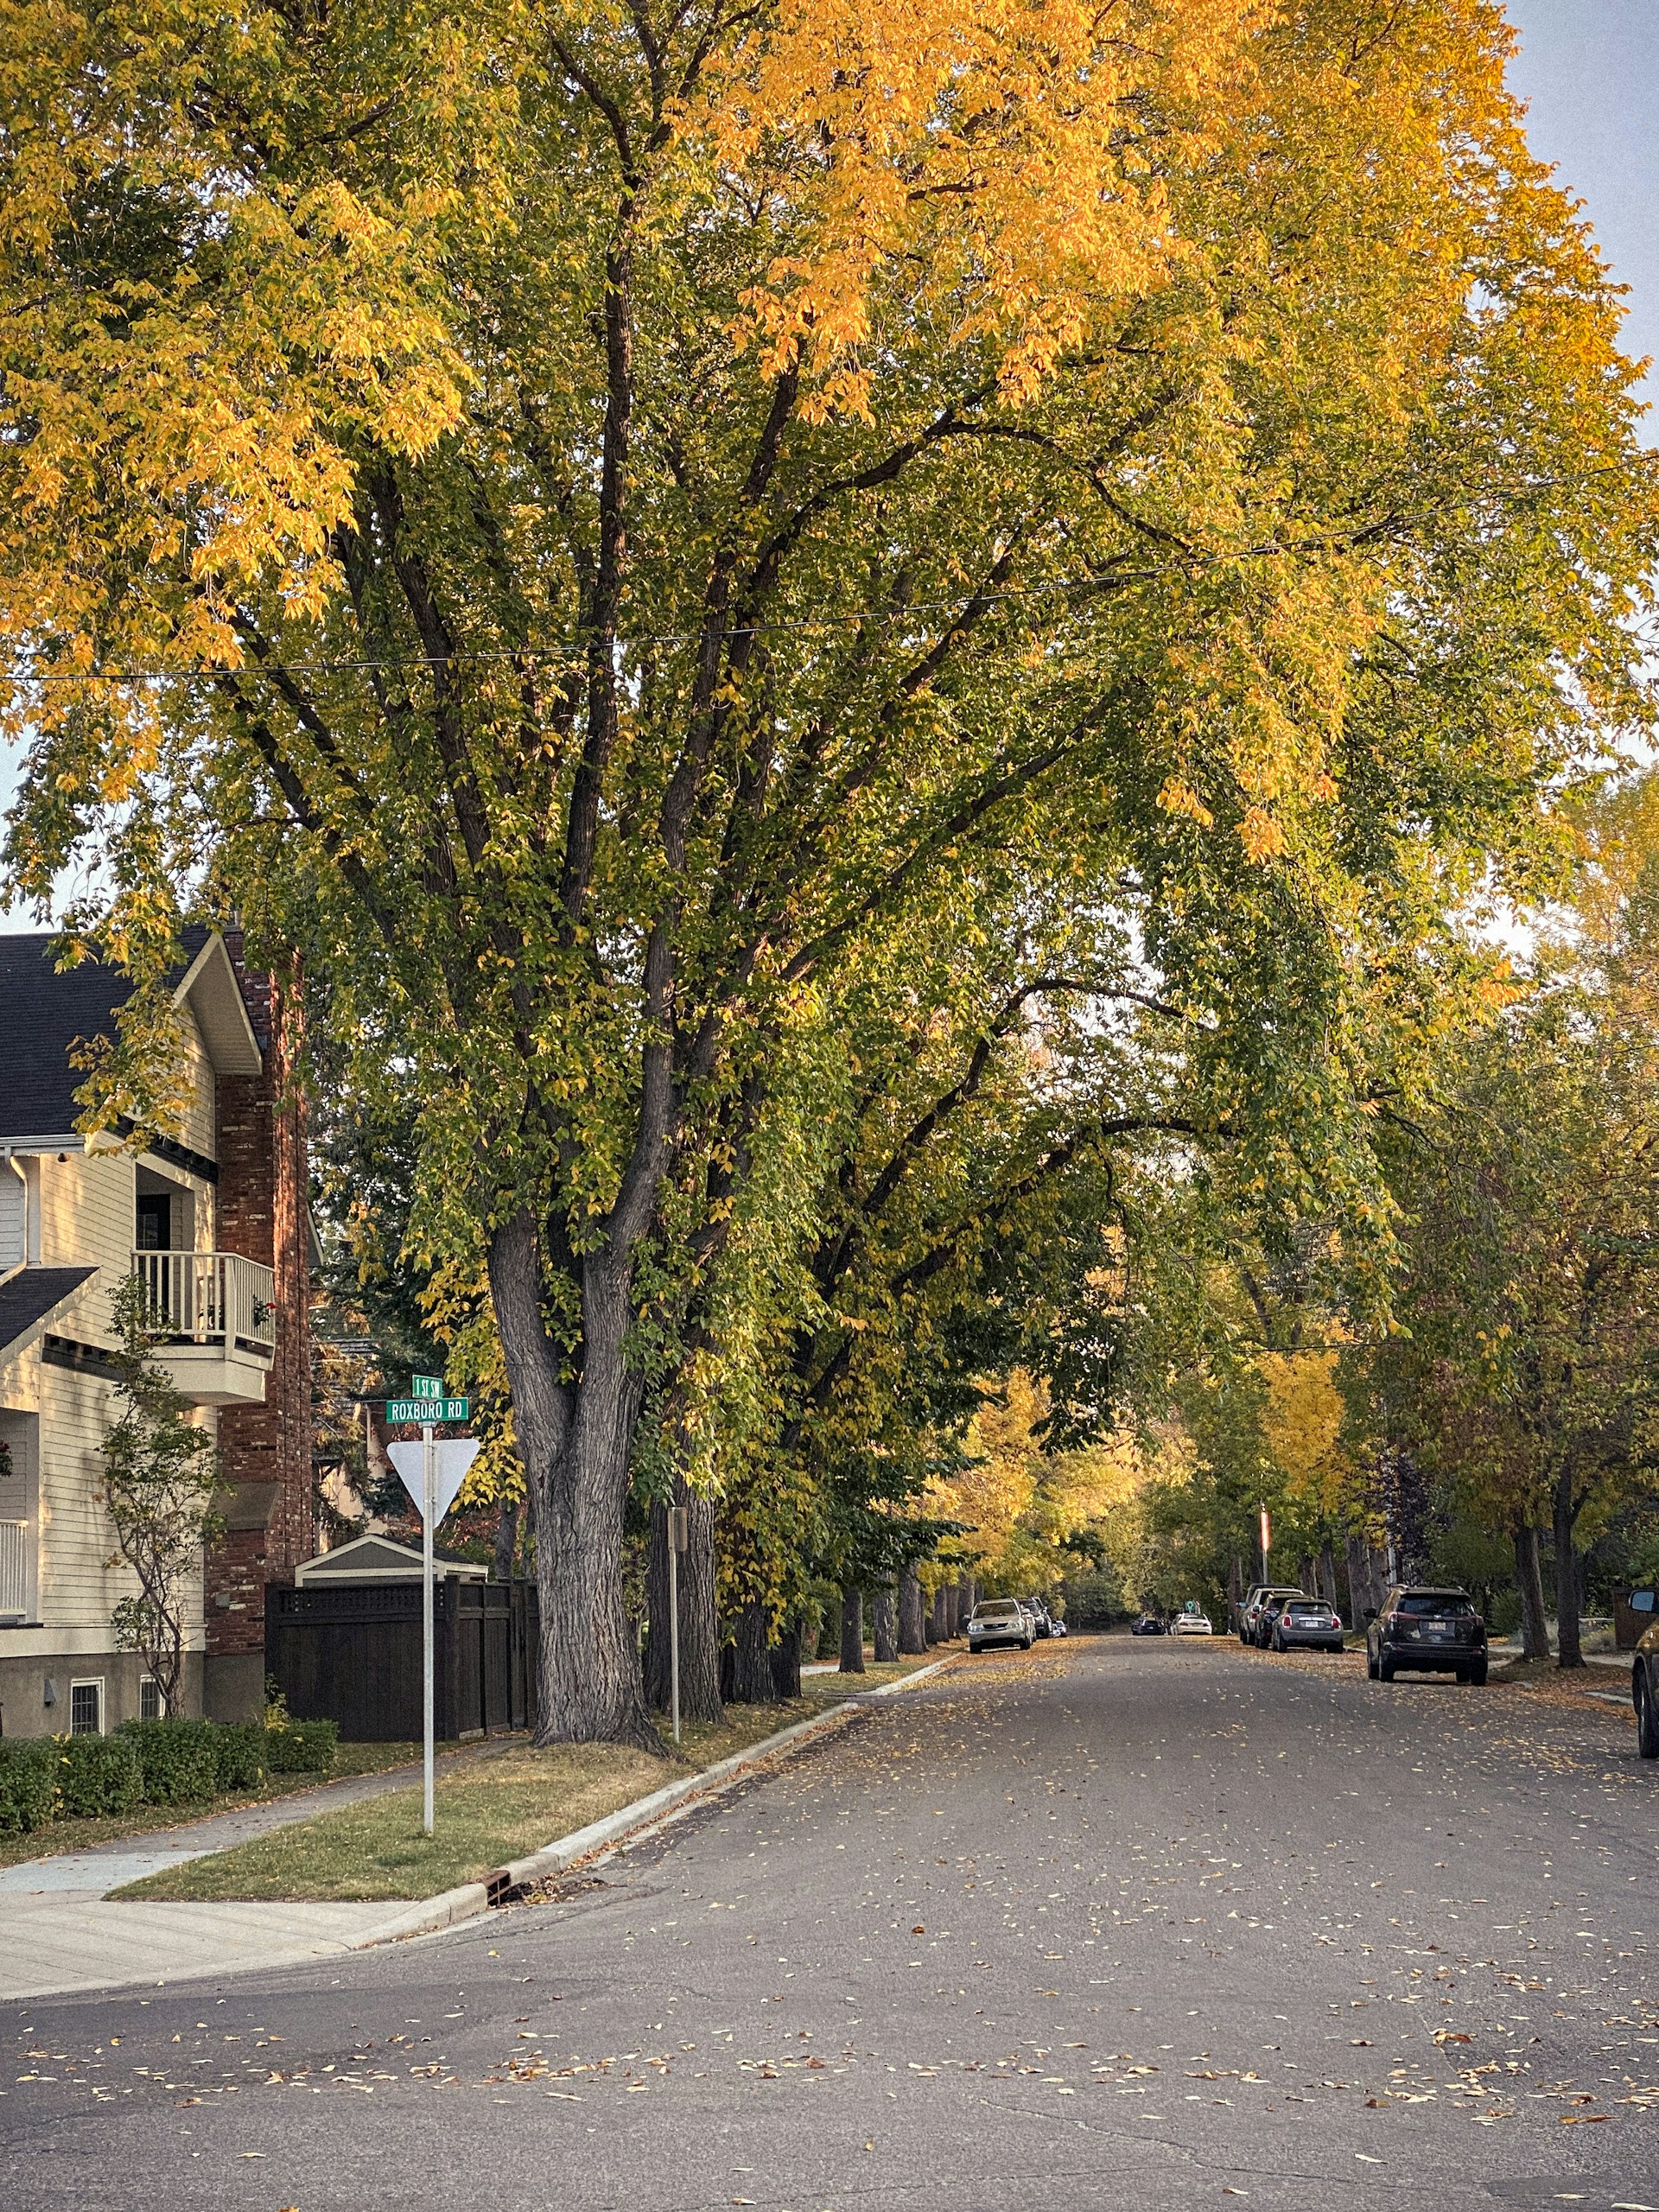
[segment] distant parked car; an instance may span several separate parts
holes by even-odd
[[[1273,1649],[1281,1652],[1293,1649],[1310,1649],[1339,1652],[1344,1648],[1342,1622],[1329,1603],[1300,1595],[1274,1599],[1269,1616],[1268,1640]]]
[[[995,1644],[1014,1644],[1029,1650],[1035,1633],[1031,1618],[1018,1599],[997,1599],[980,1601],[968,1622],[968,1640],[970,1652],[977,1652]]]
[[[1132,1625],[1131,1633],[1136,1636],[1161,1636],[1166,1632],[1163,1619],[1156,1614],[1148,1612],[1139,1617]]]
[[[1048,1638],[1053,1633],[1053,1624],[1045,1600],[1039,1597],[1033,1596],[1020,1600],[1033,1618],[1036,1636],[1039,1638]]]
[[[1052,1637],[1063,1638],[1068,1636],[1069,1630],[1064,1618],[1055,1616],[1051,1616],[1051,1633]]]
[[[1305,1595],[1298,1586],[1256,1585],[1249,1594],[1241,1615],[1239,1635],[1242,1642],[1261,1648],[1266,1647],[1268,1629],[1267,1611],[1274,1600]]]
[[[1638,1639],[1633,1657],[1632,1698],[1637,1726],[1637,1740],[1640,1757],[1648,1759],[1659,1758],[1659,1593],[1648,1590],[1633,1592],[1629,1601],[1630,1609],[1649,1622]]]
[[[1460,1681],[1480,1685],[1487,1680],[1488,1659],[1485,1625],[1469,1595],[1462,1590],[1398,1586],[1389,1591],[1381,1608],[1367,1613],[1368,1673],[1372,1680],[1391,1681],[1399,1669],[1453,1672]]]
[[[1170,1632],[1177,1636],[1211,1636],[1214,1632],[1212,1624],[1208,1616],[1201,1611],[1195,1610],[1184,1610],[1174,1617]]]

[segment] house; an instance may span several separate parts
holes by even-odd
[[[89,963],[59,973],[50,936],[0,934],[0,1732],[10,1736],[108,1732],[124,1719],[155,1712],[157,1693],[137,1655],[116,1649],[110,1616],[137,1583],[121,1563],[100,1494],[102,1440],[114,1416],[111,1291],[136,1268],[167,1323],[162,1361],[219,1445],[225,1535],[209,1552],[192,1603],[182,1709],[225,1719],[252,1716],[264,1703],[265,1589],[318,1549],[311,1478],[308,1235],[303,1110],[291,1078],[301,1022],[297,981],[246,975],[238,934],[194,931],[173,995],[188,1059],[188,1105],[181,1128],[167,1137],[130,1128],[86,1138],[77,1133],[78,1044],[109,1033],[130,985],[116,969]]]

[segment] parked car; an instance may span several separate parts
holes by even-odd
[[[1137,1636],[1162,1636],[1166,1631],[1162,1618],[1154,1613],[1148,1612],[1141,1615],[1132,1624],[1131,1634]]]
[[[1214,1632],[1211,1622],[1207,1615],[1195,1608],[1182,1611],[1174,1617],[1170,1632],[1178,1636],[1186,1635],[1211,1636]]]
[[[1469,1594],[1459,1589],[1397,1586],[1389,1592],[1381,1608],[1366,1613],[1368,1672],[1371,1679],[1390,1682],[1400,1669],[1452,1672],[1460,1681],[1481,1685],[1486,1681],[1488,1664],[1486,1627]]]
[[[1637,1742],[1640,1757],[1648,1759],[1659,1758],[1659,1592],[1646,1590],[1633,1592],[1628,1602],[1631,1610],[1649,1622],[1636,1643],[1632,1672],[1632,1699],[1637,1726]]]
[[[1057,1616],[1051,1616],[1051,1633],[1052,1637],[1063,1638],[1068,1636],[1069,1630],[1064,1618]]]
[[[1266,1611],[1273,1601],[1305,1595],[1300,1586],[1255,1586],[1248,1597],[1241,1618],[1239,1635],[1242,1642],[1265,1649],[1267,1639]]]
[[[1332,1607],[1324,1600],[1300,1595],[1275,1598],[1267,1616],[1270,1647],[1280,1653],[1293,1649],[1311,1649],[1340,1652],[1344,1648],[1343,1624]]]
[[[1045,1600],[1039,1597],[1033,1596],[1020,1600],[1033,1618],[1036,1636],[1039,1638],[1046,1639],[1053,1633],[1053,1624]]]
[[[1022,1602],[1016,1599],[995,1599],[979,1601],[969,1620],[967,1631],[969,1652],[977,1652],[995,1644],[1014,1644],[1029,1650],[1036,1630]]]

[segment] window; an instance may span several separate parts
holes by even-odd
[[[103,1680],[72,1681],[70,1692],[70,1733],[74,1736],[103,1734]]]
[[[138,1249],[162,1251],[171,1249],[171,1203],[168,1194],[141,1191],[137,1198],[136,1240]]]
[[[162,1717],[163,1708],[159,1684],[154,1677],[146,1675],[141,1679],[139,1689],[139,1718],[143,1720],[156,1720]]]

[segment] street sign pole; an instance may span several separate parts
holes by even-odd
[[[434,1705],[435,1658],[434,1609],[435,1431],[431,1421],[423,1423],[423,1832],[429,1838],[434,1834],[434,1790],[435,1787]]]
[[[678,1596],[678,1558],[688,1547],[688,1513],[685,1508],[670,1508],[667,1514],[670,1606],[671,1695],[673,1738],[677,1745],[681,1739],[679,1671],[680,1625]]]

